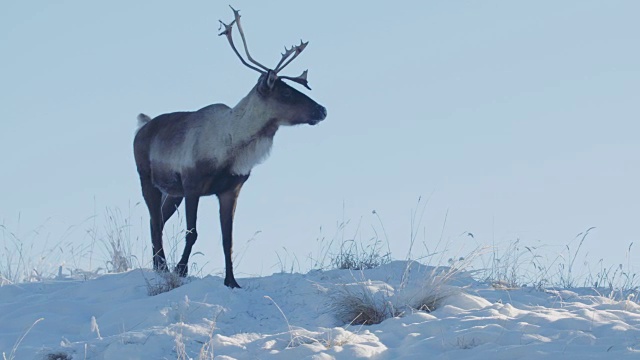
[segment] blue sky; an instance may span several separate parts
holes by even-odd
[[[292,77],[309,68],[310,96],[328,108],[328,118],[316,127],[303,126],[279,130],[270,158],[254,170],[241,195],[236,216],[235,243],[243,257],[237,273],[264,274],[279,270],[277,251],[296,255],[302,264],[319,237],[333,237],[337,221],[352,220],[346,238],[357,232],[366,241],[380,227],[374,209],[383,221],[394,255],[403,258],[409,246],[411,214],[419,197],[428,200],[417,239],[432,248],[440,237],[460,248],[519,239],[527,245],[546,244],[559,252],[578,233],[595,225],[586,246],[592,259],[614,264],[623,261],[629,243],[640,240],[636,229],[640,216],[639,116],[640,52],[638,45],[640,3],[632,1],[495,2],[405,1],[384,3],[271,1],[233,3],[241,12],[252,55],[267,65],[276,65],[283,47],[308,39],[311,45],[285,71]],[[218,31],[218,19],[228,22],[233,16],[226,3],[210,1],[135,3],[118,1],[107,2],[5,2],[0,5],[0,115],[1,223],[24,232],[46,223],[45,232],[54,237],[96,213],[101,223],[105,207],[131,210],[141,244],[148,245],[147,214],[142,201],[132,153],[132,141],[138,112],[155,116],[167,112],[196,109],[218,102],[233,106],[253,87],[258,74],[242,66]],[[217,272],[223,265],[215,198],[200,201],[199,238],[196,248]],[[84,242],[83,224],[68,239]],[[471,231],[475,239],[459,235]],[[246,243],[259,230],[256,240]]]

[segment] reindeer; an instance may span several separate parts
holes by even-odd
[[[250,176],[252,168],[267,157],[272,146],[274,136],[280,126],[303,124],[314,125],[326,118],[326,109],[307,96],[287,84],[283,80],[293,81],[309,89],[306,69],[298,78],[277,75],[306,48],[308,41],[287,49],[274,69],[270,69],[251,58],[240,20],[239,10],[232,9],[235,19],[228,25],[220,21],[223,31],[218,35],[226,37],[232,49],[244,65],[260,73],[257,83],[245,97],[233,108],[223,104],[213,104],[196,111],[167,113],[153,118],[143,114],[138,115],[139,128],[134,138],[134,154],[144,199],[149,211],[154,271],[168,271],[162,240],[162,231],[166,222],[175,212],[184,198],[187,227],[186,242],[183,254],[174,271],[184,278],[188,273],[188,260],[197,238],[196,223],[198,203],[201,196],[216,195],[219,201],[219,212],[226,271],[224,284],[231,288],[240,288],[234,277],[232,259],[232,226],[237,199],[243,185]],[[243,58],[234,45],[231,31],[236,23],[241,37],[248,62]]]

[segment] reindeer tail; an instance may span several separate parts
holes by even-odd
[[[140,129],[152,119],[147,115],[142,113],[140,113],[137,117],[137,127],[135,131],[135,134],[137,134]]]
[[[138,128],[140,128],[150,121],[151,121],[151,119],[148,115],[141,113],[137,116],[138,124]]]

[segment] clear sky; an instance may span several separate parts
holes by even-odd
[[[321,1],[233,2],[243,15],[243,24],[253,56],[267,65],[276,65],[283,47],[308,39],[311,45],[284,71],[292,77],[309,68],[310,96],[328,108],[328,118],[316,127],[304,126],[279,130],[270,158],[254,170],[240,197],[235,224],[235,249],[242,257],[236,274],[265,274],[280,270],[277,254],[305,263],[308,253],[315,251],[318,237],[332,238],[339,221],[352,220],[345,237],[356,234],[366,240],[381,230],[374,209],[383,221],[394,256],[403,258],[409,246],[412,213],[419,197],[429,198],[419,231],[419,248],[436,246],[444,224],[443,240],[469,247],[519,239],[525,244],[550,246],[559,252],[578,233],[595,225],[585,247],[595,262],[602,257],[607,265],[622,262],[630,242],[639,241],[640,203],[640,46],[640,1],[398,1],[390,2]],[[0,223],[22,234],[44,223],[42,238],[59,238],[67,226],[78,225],[68,241],[86,241],[83,220],[95,214],[102,227],[105,207],[130,212],[141,245],[148,246],[147,220],[131,150],[137,115],[198,109],[212,103],[236,104],[254,85],[258,75],[241,64],[218,31],[218,18],[229,23],[233,12],[222,1],[152,2],[17,1],[0,3]],[[209,260],[214,272],[223,267],[215,197],[200,201],[199,238],[194,250],[205,254],[194,259],[201,264]],[[631,260],[640,265],[638,248]],[[472,231],[474,238],[460,235]]]

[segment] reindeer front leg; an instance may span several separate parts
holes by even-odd
[[[233,217],[235,213],[237,200],[244,181],[243,181],[232,188],[218,195],[218,199],[220,203],[220,227],[222,231],[222,247],[224,251],[224,263],[226,272],[224,280],[225,285],[231,288],[239,288],[240,286],[233,275],[233,263],[231,259],[231,255],[233,244],[233,240],[232,236],[233,230]]]
[[[237,199],[243,183],[240,183],[233,188],[217,195],[219,200],[220,208],[220,220],[225,260],[226,273],[224,282],[225,286],[232,288],[240,288],[233,274],[232,253],[232,237],[233,221]]]

